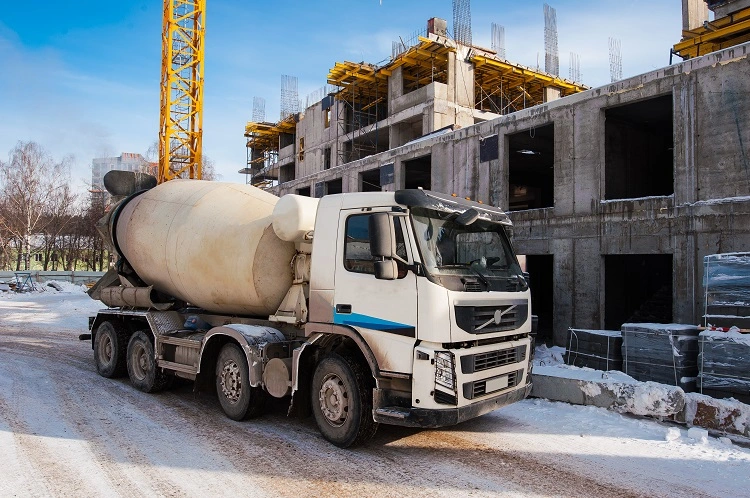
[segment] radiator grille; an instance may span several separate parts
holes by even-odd
[[[528,303],[521,304],[511,304],[491,306],[455,306],[455,312],[457,325],[464,331],[474,334],[484,334],[514,330],[518,328],[526,322],[528,315]]]
[[[526,360],[526,346],[519,346],[514,348],[510,348],[483,353],[474,354],[461,357],[461,365],[463,373],[472,373],[485,370],[520,362]]]

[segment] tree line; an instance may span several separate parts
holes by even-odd
[[[20,142],[10,151],[8,162],[0,161],[0,270],[22,271],[26,270],[61,271],[106,271],[110,263],[109,249],[97,231],[96,224],[105,215],[110,199],[109,194],[96,189],[83,193],[75,191],[72,184],[70,167],[73,160],[69,156],[58,162],[37,142]],[[217,178],[213,162],[204,156],[203,167],[203,178],[213,180]],[[146,172],[152,163],[145,159],[143,168]],[[147,158],[157,147],[154,143],[147,153]]]
[[[73,190],[70,171],[72,159],[68,157],[56,162],[43,147],[33,142],[19,142],[10,152],[8,162],[0,161],[0,269],[17,271],[34,269],[43,270],[79,270],[102,271],[110,264],[108,252],[95,227],[97,221],[104,215],[108,198],[99,192],[79,193]]]

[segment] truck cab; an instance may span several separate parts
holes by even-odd
[[[455,424],[524,398],[530,392],[529,361],[531,354],[530,291],[507,236],[511,223],[502,211],[479,203],[418,189],[393,192],[330,195],[320,199],[313,240],[308,323],[304,326],[307,335],[338,333],[356,336],[374,358],[372,371],[376,381],[372,413],[375,421],[406,426],[433,427]]]

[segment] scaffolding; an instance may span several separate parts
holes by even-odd
[[[715,51],[750,41],[750,7],[749,7],[707,23],[702,26],[692,30],[683,31],[682,41],[674,45],[672,53],[679,56],[683,59],[694,58]]]
[[[248,122],[245,129],[247,153],[247,167],[240,170],[239,174],[245,174],[248,179],[247,183],[262,188],[273,186],[279,179],[279,155],[280,139],[283,134],[289,134],[294,135],[297,121],[296,115],[291,115],[277,123],[263,122]]]
[[[475,107],[480,110],[488,111],[499,114],[506,114],[544,103],[545,99],[544,92],[546,87],[554,87],[558,89],[561,97],[584,91],[589,88],[584,85],[523,66],[505,61],[493,56],[476,54],[469,59],[475,64]]]
[[[417,36],[415,45],[409,46],[403,41],[392,51],[392,58],[381,65],[362,62],[336,62],[328,72],[327,83],[332,86],[324,89],[321,104],[324,112],[330,111],[330,121],[336,120],[336,164],[327,161],[326,168],[348,163],[390,149],[388,128],[385,124],[388,117],[389,79],[399,67],[403,78],[403,95],[435,83],[448,84],[450,63],[460,45],[444,36],[430,34],[426,36]],[[518,111],[545,102],[545,88],[554,87],[562,97],[586,90],[586,86],[537,70],[509,62],[498,57],[494,51],[471,46],[467,61],[474,63],[475,96],[474,109],[500,114]],[[279,181],[279,169],[293,163],[296,155],[284,153],[284,157],[279,159],[280,142],[284,134],[291,135],[286,140],[287,145],[295,142],[296,122],[299,115],[291,115],[277,123],[249,122],[245,129],[248,151],[248,168],[242,171],[252,176],[252,183],[262,185]],[[319,90],[306,99],[307,107],[315,103],[322,94]]]

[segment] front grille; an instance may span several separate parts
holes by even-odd
[[[528,314],[528,302],[521,304],[508,304],[492,306],[455,306],[455,311],[456,321],[459,328],[473,334],[484,334],[514,330],[520,327],[527,320]],[[499,317],[499,321],[495,320]]]
[[[499,377],[464,383],[463,386],[463,394],[465,399],[474,399],[483,396],[500,392],[517,386],[523,375],[523,370],[517,370],[507,374],[508,380],[507,386],[505,387],[487,392],[487,383]]]
[[[461,363],[462,372],[466,374],[490,369],[511,364],[520,362],[526,360],[526,346],[518,346],[518,347],[499,350],[471,355],[461,356]]]

